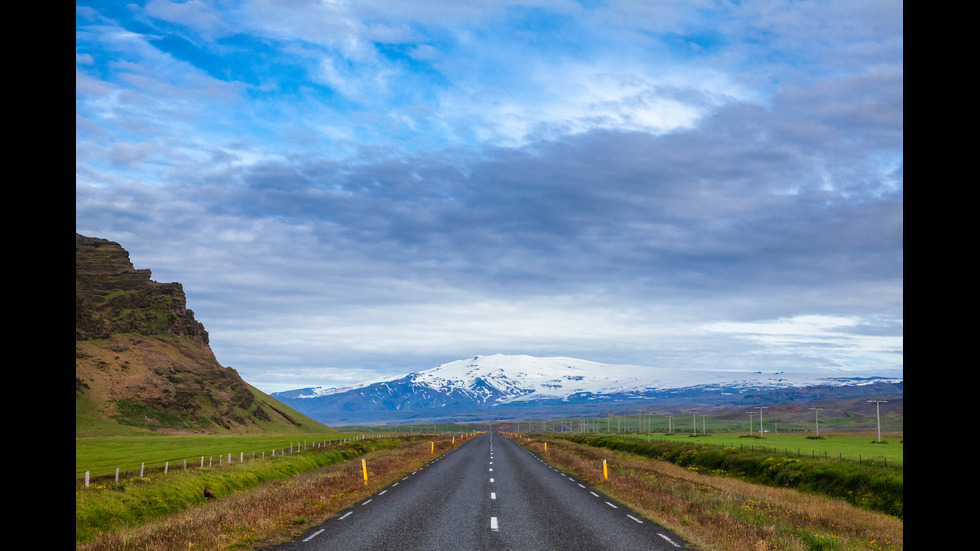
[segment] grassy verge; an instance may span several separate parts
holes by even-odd
[[[655,460],[643,455],[561,439],[537,437],[531,439],[517,438],[518,442],[556,467],[579,476],[648,518],[673,530],[700,549],[733,551],[769,549],[810,550],[894,550],[903,548],[903,520],[868,510],[840,500],[790,489],[756,484],[733,477],[700,472],[668,461]],[[609,479],[603,479],[602,460],[607,461]]]
[[[256,548],[287,540],[302,532],[310,524],[317,523],[373,493],[433,458],[430,443],[435,442],[435,455],[443,453],[462,442],[457,434],[453,443],[453,436],[363,440],[331,448],[323,448],[290,455],[256,460],[218,469],[201,469],[164,477],[125,479],[119,483],[91,485],[87,490],[76,485],[76,550],[156,550]],[[368,484],[364,483],[360,461],[350,461],[355,457],[364,458],[368,467]],[[212,501],[204,497],[205,487],[218,497]]]

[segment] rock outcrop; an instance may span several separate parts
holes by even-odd
[[[210,343],[208,334],[203,325],[195,320],[193,311],[186,308],[186,297],[181,283],[160,283],[152,281],[150,269],[135,269],[130,260],[129,253],[117,243],[103,239],[82,236],[76,233],[76,340],[105,338],[114,333],[135,333],[150,335],[163,333],[196,339],[206,345]]]
[[[152,281],[150,269],[135,269],[127,251],[116,242],[76,234],[76,435],[116,433],[122,425],[126,430],[204,433],[287,432],[330,430],[326,426],[310,419],[248,385],[233,368],[219,365],[210,346],[208,333],[187,306],[186,297],[181,283],[160,283]]]

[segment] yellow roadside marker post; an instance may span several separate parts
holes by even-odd
[[[368,477],[366,465],[366,460],[362,459],[362,468],[363,472],[364,484],[367,485],[368,483]]]
[[[607,463],[605,459],[603,461],[603,472],[604,480],[608,480],[608,478]]]
[[[430,454],[433,454],[434,452],[434,442],[430,442],[431,447]]]

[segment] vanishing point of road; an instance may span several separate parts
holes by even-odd
[[[606,496],[585,482],[553,468],[508,438],[491,432],[475,437],[366,499],[312,528],[292,542],[269,548],[276,551],[529,550],[592,551],[621,550],[674,550],[687,548],[682,539]]]

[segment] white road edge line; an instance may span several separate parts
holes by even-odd
[[[321,529],[303,540],[305,542],[307,542],[311,540],[318,535],[324,531],[326,529]]]
[[[491,517],[490,520],[490,527],[492,531],[497,531],[499,530],[498,526],[497,517]]]
[[[643,522],[635,517],[634,517],[631,515],[627,514],[626,516],[638,523],[643,524]]]
[[[613,508],[619,508],[613,504],[609,502],[606,502],[607,505]]]
[[[680,547],[680,545],[673,541],[668,537],[662,533],[658,533],[658,535],[674,546],[676,547]]]
[[[338,518],[338,520],[342,520],[346,518],[352,514],[353,512],[354,511],[349,511],[349,512]]]

